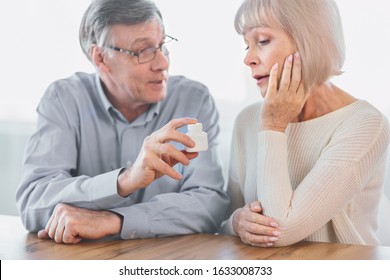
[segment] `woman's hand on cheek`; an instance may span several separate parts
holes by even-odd
[[[267,91],[264,101],[263,108],[261,114],[261,119],[260,130],[272,130],[284,132],[289,123],[300,114],[309,96],[308,92],[306,92],[302,80],[301,60],[299,54],[296,53],[287,57],[284,64],[279,86],[278,88],[278,73],[279,67],[277,63],[271,69]]]

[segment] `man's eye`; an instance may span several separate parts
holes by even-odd
[[[147,48],[142,49],[137,53],[147,53],[154,52],[155,48],[153,47],[149,47]]]

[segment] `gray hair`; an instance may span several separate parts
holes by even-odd
[[[235,27],[237,32],[242,35],[249,29],[256,27],[280,27],[293,39],[296,45],[302,59],[302,76],[306,87],[321,84],[333,76],[340,75],[345,58],[345,46],[340,14],[336,4],[333,0],[245,0],[236,13],[235,22]]]
[[[93,0],[92,2],[85,12],[80,25],[79,34],[79,41],[84,54],[91,60],[89,52],[91,45],[96,44],[100,47],[104,47],[113,42],[108,42],[113,39],[110,37],[110,27],[117,24],[129,25],[133,25],[147,22],[154,19],[157,19],[161,21],[161,25],[163,26],[161,13],[153,1],[145,0]]]

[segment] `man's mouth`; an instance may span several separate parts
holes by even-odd
[[[149,83],[156,84],[161,84],[165,82],[167,80],[163,78],[162,79],[158,79],[150,80]]]

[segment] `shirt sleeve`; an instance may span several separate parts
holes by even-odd
[[[287,136],[283,133],[271,131],[263,131],[258,134],[257,183],[258,198],[262,204],[265,215],[275,218],[279,223],[282,233],[281,237],[275,242],[275,246],[284,246],[300,241],[324,225],[338,213],[353,199],[354,195],[362,191],[370,178],[375,173],[375,169],[380,168],[382,160],[385,156],[389,139],[389,130],[387,121],[382,117],[375,117],[365,116],[363,118],[342,126],[334,134],[330,142],[322,152],[319,159],[298,186],[293,188],[289,179],[288,162],[288,145]]]
[[[64,106],[65,100],[60,98],[54,87],[49,87],[37,108],[38,115],[36,132],[31,136],[26,148],[21,181],[16,194],[17,204],[24,224],[27,230],[34,232],[44,228],[55,206],[60,202],[69,203],[75,206],[93,209],[104,209],[120,205],[126,200],[117,194],[116,186],[117,179],[120,169],[91,177],[85,175],[73,176],[77,169],[78,150],[77,145],[77,131],[76,122],[70,120],[77,117],[76,110],[72,111],[68,108],[76,108],[76,104],[66,104],[66,110]]]
[[[199,122],[203,123],[204,130],[208,135],[209,147],[207,151],[199,152],[199,156],[195,159],[191,161],[190,165],[186,167],[182,167],[183,178],[179,192],[174,192],[161,194],[157,194],[150,200],[127,207],[120,207],[111,210],[122,215],[124,219],[121,234],[121,239],[140,238],[144,238],[204,232],[208,233],[212,233],[216,232],[224,217],[229,200],[227,194],[223,191],[224,182],[221,165],[219,158],[217,149],[219,129],[218,122],[218,113],[213,100],[207,91],[206,99],[205,97],[202,102],[195,102],[190,105],[198,104],[199,108],[197,115],[189,116],[197,118]]]
[[[204,130],[208,133],[209,151],[200,152],[198,157],[191,161],[190,166],[184,167],[179,164],[175,167],[184,175],[180,182],[170,182],[169,187],[178,185],[175,191],[167,192],[161,183],[171,178],[160,178],[157,183],[160,187],[154,190],[152,185],[148,187],[148,198],[142,198],[142,189],[137,195],[124,198],[117,194],[117,178],[121,168],[101,173],[95,170],[95,175],[82,174],[78,171],[79,149],[78,144],[82,127],[78,118],[80,108],[66,92],[58,91],[56,86],[48,88],[37,109],[38,117],[36,131],[29,141],[26,149],[21,182],[16,194],[18,207],[25,227],[30,231],[38,231],[44,228],[55,206],[61,202],[93,210],[108,209],[123,216],[122,238],[139,238],[205,232],[215,232],[222,220],[228,204],[228,198],[223,189],[224,184],[221,165],[217,152],[219,128],[218,123],[218,113],[213,100],[207,90],[202,90],[203,94],[193,96],[195,100],[190,108],[184,108],[183,112],[197,112],[192,115],[182,115],[196,118],[203,123]],[[188,99],[182,96],[183,90],[180,90],[182,102],[188,106]]]

